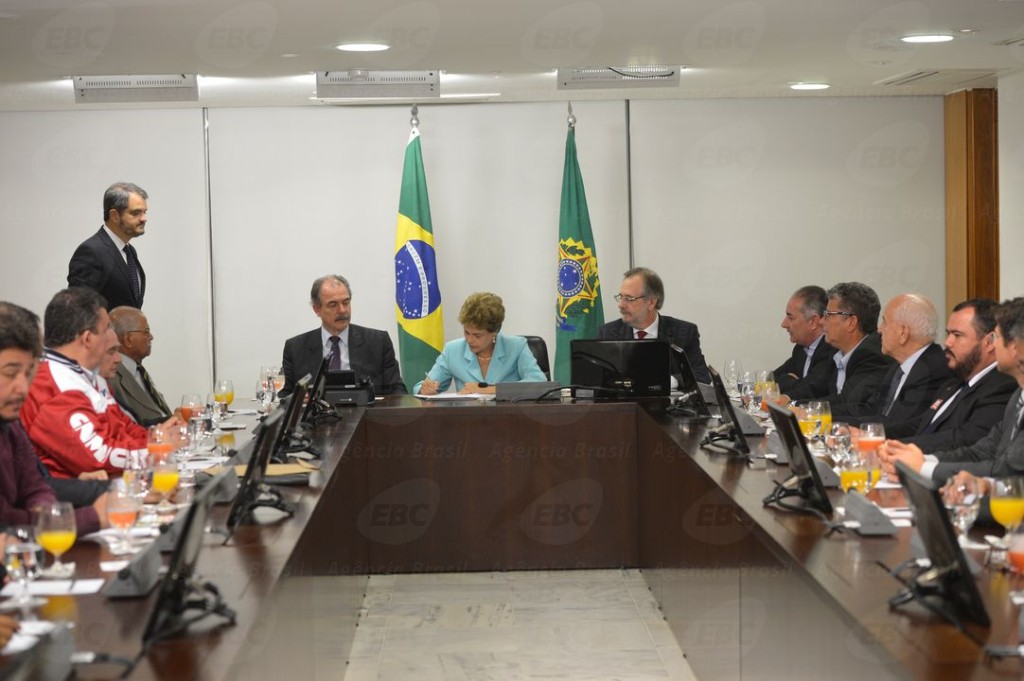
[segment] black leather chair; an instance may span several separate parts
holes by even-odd
[[[537,361],[539,367],[544,374],[547,380],[551,381],[550,367],[546,342],[542,337],[538,336],[525,335],[529,348]]]

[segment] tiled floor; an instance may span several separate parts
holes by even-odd
[[[639,572],[634,570],[558,571],[371,576],[363,614],[344,681],[534,681],[691,680],[695,679]]]

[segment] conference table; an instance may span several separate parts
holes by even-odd
[[[698,679],[977,679],[1022,678],[1024,666],[1019,659],[987,660],[980,644],[1017,645],[1019,612],[1008,596],[1024,579],[985,569],[978,583],[993,623],[988,629],[969,624],[964,633],[917,605],[892,611],[887,603],[900,587],[885,569],[912,557],[911,529],[900,529],[895,537],[862,537],[851,531],[830,532],[818,518],[764,507],[762,500],[788,473],[788,467],[700,449],[705,424],[676,416],[662,398],[629,402],[521,403],[426,401],[403,395],[340,411],[342,419],[318,425],[309,432],[323,459],[309,486],[284,488],[284,496],[297,507],[293,517],[261,516],[261,522],[240,527],[228,543],[211,533],[200,557],[199,570],[238,614],[234,626],[221,626],[215,617],[200,623],[189,636],[160,642],[140,658],[130,678],[340,678],[357,628],[368,575],[386,573],[607,568],[640,568]],[[155,597],[116,600],[95,596],[53,598],[40,616],[71,621],[76,647],[131,659],[140,653],[142,631]],[[97,574],[106,549],[83,542],[70,553],[83,578]],[[223,523],[225,508],[214,509],[213,524]],[[756,451],[766,445],[761,438],[749,439]]]

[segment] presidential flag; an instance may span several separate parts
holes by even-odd
[[[402,374],[408,390],[423,379],[443,347],[444,339],[441,298],[437,277],[434,238],[418,128],[413,127],[406,149],[399,204],[395,249],[396,311]]]
[[[566,385],[570,384],[571,352],[571,340],[577,338],[596,338],[598,327],[604,323],[603,308],[601,304],[597,254],[593,236],[582,176],[578,165],[574,128],[571,124],[566,139],[559,228],[556,321],[556,349],[553,379]]]

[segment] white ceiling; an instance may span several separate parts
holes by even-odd
[[[200,73],[200,101],[185,106],[313,105],[313,71],[354,69],[441,69],[443,94],[500,101],[633,98],[816,96],[788,90],[794,81],[824,81],[833,85],[826,95],[943,94],[967,87],[995,85],[997,77],[1024,69],[1024,0],[937,0],[897,2],[878,0],[643,0],[623,1],[485,0],[259,0],[0,0],[0,110],[80,108],[97,105],[76,105],[68,76]],[[647,64],[687,65],[678,87],[623,90],[558,91],[553,68],[576,66],[626,66]],[[390,51],[356,56],[333,49],[338,42],[371,40],[391,43]],[[944,31],[958,36],[952,43],[912,46],[897,40],[902,34]],[[917,70],[949,71],[909,87],[884,86],[877,82]]]

